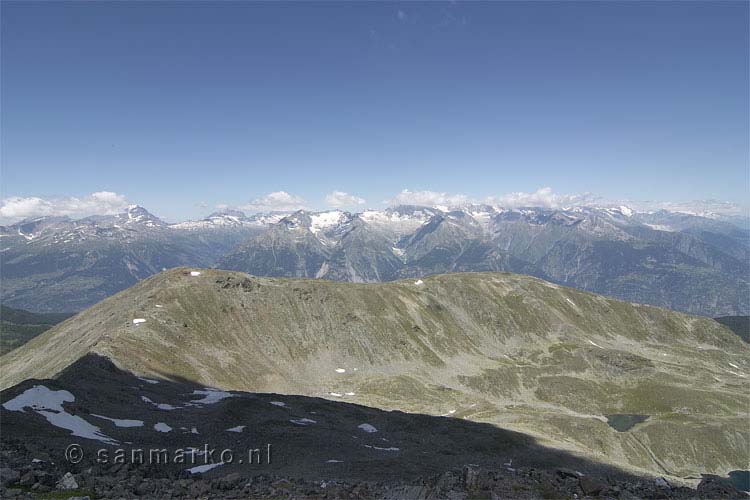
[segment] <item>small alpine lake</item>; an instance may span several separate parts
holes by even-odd
[[[608,425],[619,432],[625,432],[627,431],[637,424],[646,421],[649,417],[649,415],[630,414],[613,414],[611,415],[605,415]]]

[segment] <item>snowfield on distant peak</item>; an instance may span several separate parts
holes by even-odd
[[[329,211],[311,215],[311,223],[310,230],[314,235],[321,231],[334,226],[342,222],[346,216],[343,211]]]

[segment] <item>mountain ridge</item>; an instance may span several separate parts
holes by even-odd
[[[105,356],[122,368],[144,377],[179,378],[222,389],[297,394],[351,402],[379,408],[472,419],[534,435],[547,444],[639,470],[678,476],[707,472],[723,474],[740,468],[750,439],[744,427],[748,398],[746,373],[750,367],[750,348],[730,331],[711,319],[682,314],[656,307],[625,303],[525,276],[499,273],[461,273],[383,283],[344,283],[324,280],[263,278],[222,270],[179,268],[151,277],[83,312],[0,359],[4,366],[0,386],[7,387],[24,379],[52,377],[89,352]],[[607,425],[608,414],[645,414],[649,419],[627,432],[616,432]]]

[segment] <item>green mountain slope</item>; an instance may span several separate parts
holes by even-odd
[[[386,409],[396,409],[487,422],[534,435],[547,445],[584,454],[602,462],[678,477],[707,472],[722,474],[745,466],[750,440],[748,429],[750,347],[715,321],[648,306],[636,305],[562,287],[526,276],[488,273],[465,273],[386,283],[364,284],[298,279],[255,278],[236,272],[203,269],[197,277],[184,268],[163,272],[97,304],[2,358],[1,387],[7,387],[25,379],[51,377],[91,351],[108,357],[118,366],[142,376],[181,379],[227,389],[317,396]],[[649,418],[623,433],[607,425],[607,415],[638,414]]]
[[[715,318],[718,322],[726,326],[746,342],[750,342],[750,316],[725,316],[723,317]]]
[[[49,329],[56,324],[61,322],[73,315],[72,313],[35,313],[23,310],[0,305],[0,354],[4,354],[22,345],[31,339]]]

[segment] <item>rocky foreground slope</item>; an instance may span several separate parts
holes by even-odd
[[[579,498],[601,496],[625,498],[745,498],[727,479],[705,475],[695,490],[659,477],[639,477],[614,467],[540,445],[527,435],[464,419],[385,411],[349,403],[309,397],[220,391],[189,383],[140,378],[117,369],[110,361],[88,354],[53,380],[30,380],[0,393],[0,414],[3,424],[0,477],[0,497],[61,498],[71,496],[97,498],[386,498]]]
[[[53,377],[90,353],[110,358],[117,367],[143,377],[181,381],[228,390],[281,393],[315,397],[387,410],[393,409],[495,426],[531,435],[544,446],[585,456],[591,461],[680,480],[746,468],[750,438],[748,430],[750,347],[717,322],[653,307],[629,304],[518,275],[466,273],[379,284],[338,283],[316,280],[257,278],[231,271],[182,269],[161,273],[90,308],[3,357],[0,383],[4,389],[27,379]]]

